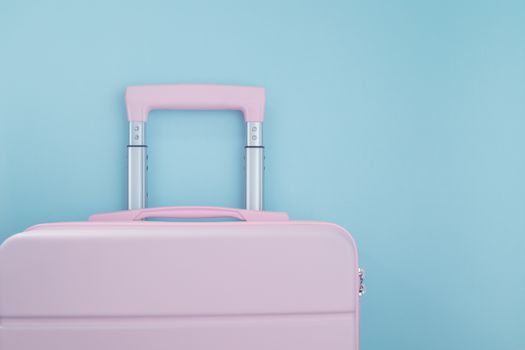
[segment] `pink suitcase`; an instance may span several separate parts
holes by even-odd
[[[309,221],[290,221],[286,214],[262,211],[263,158],[262,127],[265,97],[263,88],[211,85],[163,85],[159,86],[135,86],[127,88],[126,99],[130,127],[129,162],[129,211],[93,215],[88,222],[53,223],[34,226],[7,239],[0,247],[0,350],[107,350],[112,349],[250,350],[353,350],[359,348],[359,298],[363,291],[362,274],[358,267],[356,247],[351,235],[344,229],[332,223]],[[145,208],[146,149],[143,130],[151,109],[236,109],[242,111],[247,125],[246,168],[246,209],[203,207],[179,207]],[[145,221],[149,218],[225,218],[233,218],[239,221],[200,222]]]

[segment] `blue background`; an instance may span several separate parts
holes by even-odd
[[[3,239],[35,223],[86,219],[91,213],[124,209],[126,204],[126,155],[127,129],[124,105],[124,87],[133,84],[195,82],[259,85],[267,88],[265,139],[267,154],[266,209],[289,212],[293,219],[315,219],[337,222],[352,231],[360,247],[361,263],[367,270],[368,293],[362,303],[362,349],[525,349],[525,1],[210,1],[1,1],[0,7],[0,234]],[[151,205],[201,205],[242,206],[244,128],[239,112],[153,112],[148,126]]]

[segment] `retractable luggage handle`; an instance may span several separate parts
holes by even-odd
[[[195,84],[177,84],[175,85],[159,85],[129,86],[126,91],[126,103],[129,125],[128,166],[128,210],[142,209],[146,207],[146,170],[147,148],[145,141],[145,125],[148,119],[149,111],[157,109],[182,110],[239,110],[243,113],[247,128],[246,159],[246,210],[263,210],[263,196],[264,148],[262,140],[262,123],[264,118],[265,93],[263,88],[259,87]]]

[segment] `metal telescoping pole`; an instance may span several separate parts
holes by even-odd
[[[264,183],[263,179],[264,171],[264,149],[262,137],[262,122],[247,122],[247,127],[246,161],[246,209],[251,210],[263,210],[263,187]]]
[[[129,122],[129,129],[128,160],[128,209],[132,210],[145,208],[147,196],[146,185],[146,176],[147,146],[145,142],[145,122]],[[247,129],[246,160],[246,208],[249,210],[263,210],[263,202],[264,148],[262,140],[262,123],[258,122],[247,122]]]
[[[129,122],[128,165],[128,209],[130,210],[146,208],[146,171],[147,149],[145,142],[145,122]]]

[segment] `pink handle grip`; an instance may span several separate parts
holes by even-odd
[[[231,208],[215,207],[160,207],[158,208],[152,208],[133,210],[96,214],[90,216],[89,221],[138,221],[150,218],[170,218],[189,219],[216,218],[223,218],[227,217],[234,218],[244,221],[288,221],[288,215],[283,212],[253,211],[249,210]]]
[[[245,122],[262,122],[264,118],[265,92],[263,87],[259,87],[217,85],[179,84],[175,85],[157,85],[131,86],[126,89],[126,103],[129,121],[140,121],[147,122],[149,112],[154,109],[199,110],[238,110],[243,111]]]

